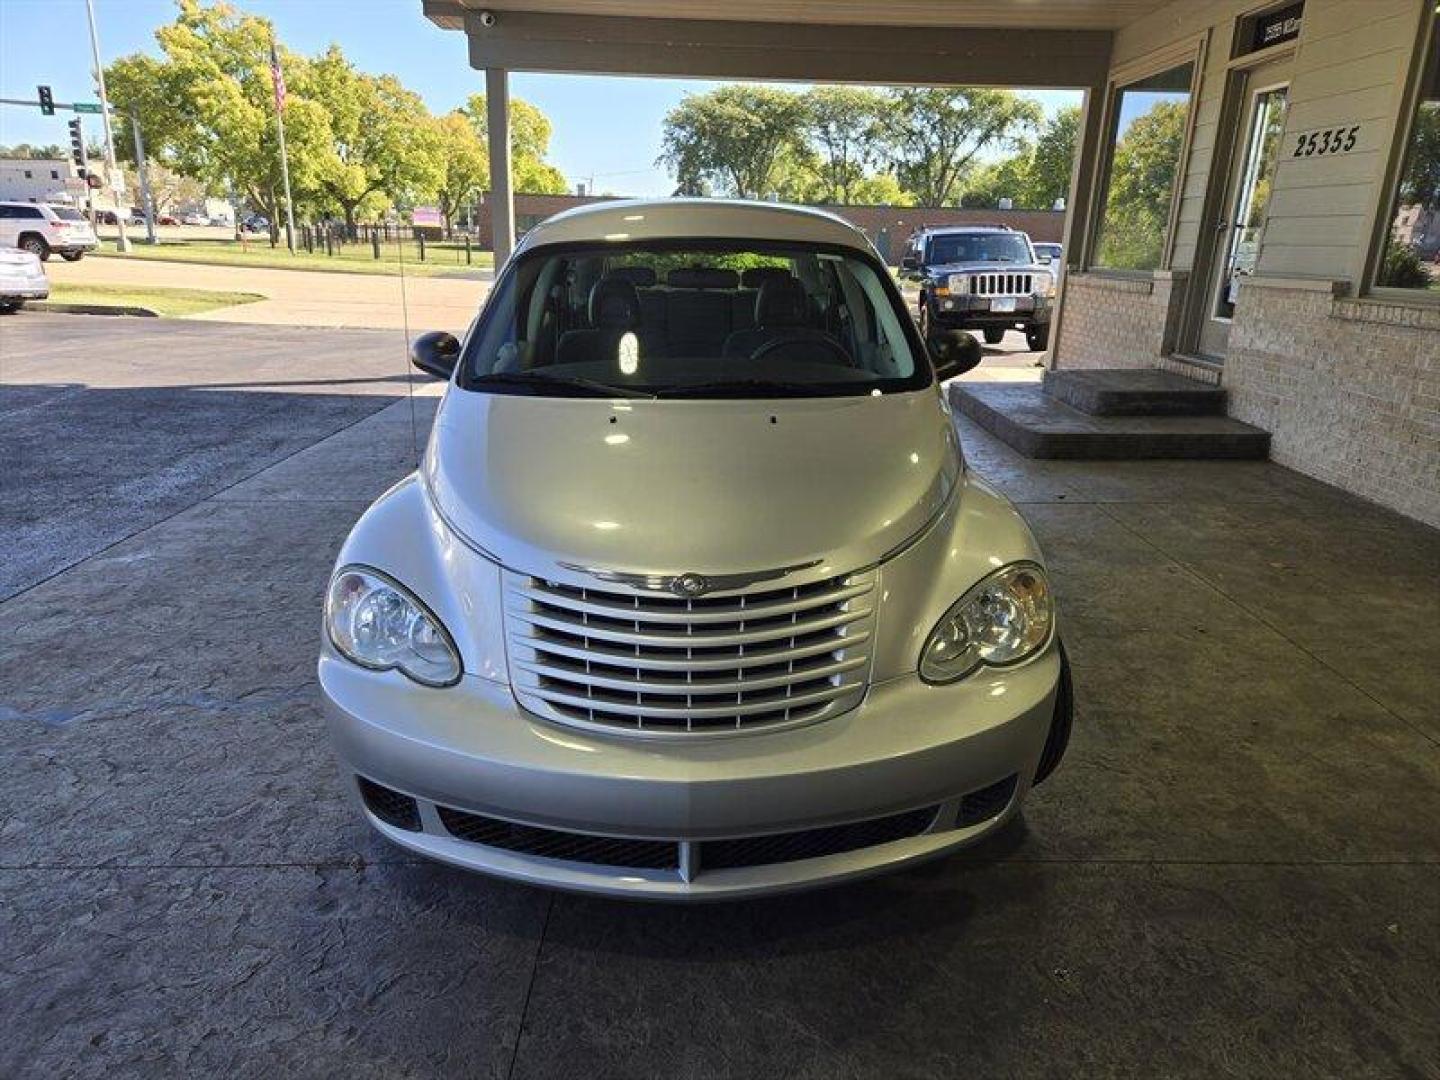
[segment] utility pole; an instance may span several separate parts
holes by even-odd
[[[142,133],[137,109],[131,108],[130,119],[142,208],[145,220],[148,244],[153,245],[157,242],[155,230],[153,201],[148,183],[148,171]]]
[[[118,168],[114,147],[113,131],[105,84],[94,11],[93,0],[86,0],[86,5],[95,71],[96,83],[100,99],[101,111],[104,126],[107,169],[116,206],[116,217],[118,232],[117,250],[128,253],[132,249],[125,230],[126,212],[121,205],[125,191],[123,175]]]

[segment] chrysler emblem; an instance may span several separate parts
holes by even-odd
[[[673,578],[670,584],[670,590],[678,596],[686,598],[692,598],[700,596],[706,592],[709,587],[709,583],[705,577],[697,573],[684,573]]]

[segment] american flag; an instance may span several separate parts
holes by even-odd
[[[270,68],[273,84],[275,101],[277,112],[283,112],[285,103],[286,93],[284,78],[276,45],[273,36],[270,45]]]

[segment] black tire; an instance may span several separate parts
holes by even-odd
[[[1049,326],[1047,324],[1026,328],[1027,347],[1032,351],[1043,351],[1048,348],[1049,336]]]
[[[989,345],[997,345],[1002,342],[1006,332],[1005,328],[992,328],[986,327],[982,331],[984,342]]]
[[[61,257],[68,262],[78,262],[83,258],[84,252],[61,252]]]
[[[33,234],[29,234],[21,238],[18,246],[23,250],[35,255],[43,262],[49,259],[51,251],[47,241],[43,237]]]
[[[20,310],[24,303],[24,299],[16,299],[14,300],[0,300],[0,314],[8,314]]]
[[[1070,666],[1063,642],[1059,642],[1061,671],[1050,729],[1031,786],[1037,786],[1051,775],[1064,757],[1070,737],[1073,724],[1074,702]]]

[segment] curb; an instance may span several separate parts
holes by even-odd
[[[135,306],[75,303],[48,301],[28,301],[24,307],[31,310],[54,313],[64,313],[115,316],[160,317],[158,312],[148,308]]]

